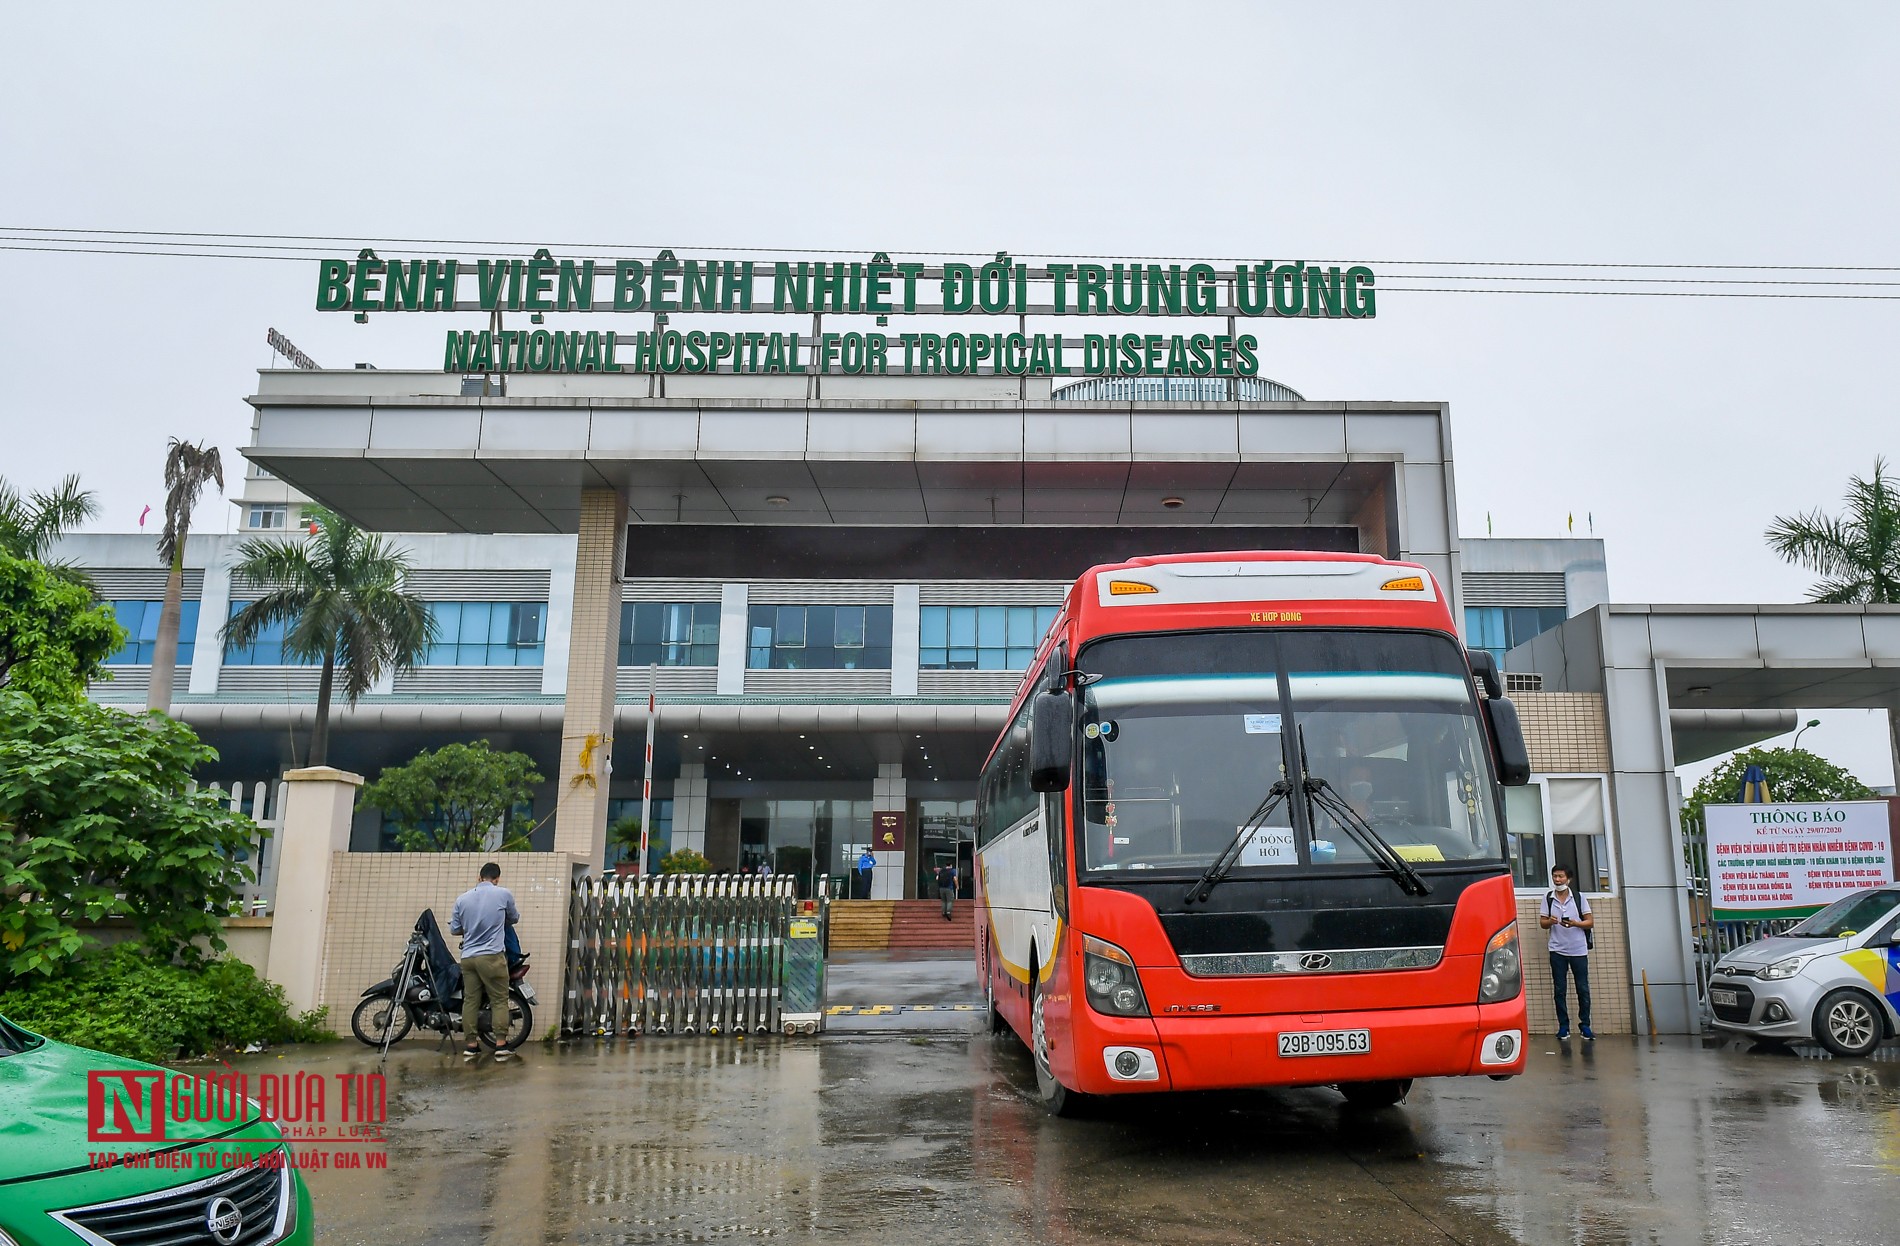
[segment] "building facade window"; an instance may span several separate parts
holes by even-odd
[[[891,668],[892,610],[890,606],[753,605],[748,610],[748,669],[870,670]]]
[[[111,605],[117,622],[127,633],[126,643],[107,659],[106,665],[149,665],[153,659],[163,601],[112,601]],[[176,664],[189,667],[193,658],[200,603],[196,600],[185,600],[181,602]]]
[[[285,626],[281,623],[276,623],[264,629],[252,643],[244,646],[226,645],[223,662],[227,666],[303,666],[312,664],[286,654],[283,649]],[[235,617],[249,602],[233,600],[230,604],[230,616]]]
[[[606,850],[605,868],[611,870],[623,865],[632,866],[638,857],[637,843],[630,847],[617,835],[623,823],[630,823],[629,830],[631,835],[637,836],[642,803],[640,797],[628,798],[610,798],[608,805],[608,824],[609,840]],[[661,860],[672,851],[671,845],[674,801],[669,798],[656,798],[651,801],[652,826],[648,834],[648,856],[646,873],[657,874]]]
[[[721,607],[720,602],[693,602],[685,603],[629,603],[622,608],[618,664],[624,667],[716,667]]]
[[[772,872],[793,875],[799,897],[808,897],[826,888],[828,877],[841,887],[860,853],[872,843],[872,800],[824,799],[805,800],[749,798],[740,802],[739,870],[750,873],[768,866]],[[725,868],[724,863],[714,861],[714,869]]]
[[[540,666],[544,663],[547,607],[545,602],[501,602],[459,601],[426,603],[437,627],[435,642],[429,648],[422,665],[435,666]]]
[[[1506,651],[1562,624],[1567,616],[1563,607],[1528,607],[1472,606],[1465,609],[1467,641],[1469,648],[1487,650],[1500,660]]]
[[[1612,893],[1615,889],[1615,874],[1611,851],[1607,776],[1600,775],[1539,775],[1529,784],[1505,789],[1507,819],[1516,887],[1540,893],[1549,890],[1549,869],[1563,865],[1583,890],[1590,893]]]
[[[920,616],[920,668],[927,670],[1025,670],[1034,658],[1035,649],[1060,610],[1055,606],[924,606]]]
[[[281,530],[287,526],[288,516],[288,506],[283,504],[250,504],[247,508],[245,527],[252,530]]]

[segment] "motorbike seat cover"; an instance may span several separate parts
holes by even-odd
[[[460,965],[447,945],[432,909],[424,909],[414,928],[424,935],[427,961],[432,985],[439,999],[450,999],[460,994],[462,987]]]

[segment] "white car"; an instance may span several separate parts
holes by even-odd
[[[1781,935],[1751,942],[1725,955],[1716,967],[1708,990],[1715,1027],[1765,1041],[1817,1040],[1839,1056],[1866,1056],[1885,1040],[1900,1036],[1900,886],[1892,885],[1848,895]]]

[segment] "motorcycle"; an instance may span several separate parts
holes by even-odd
[[[432,910],[424,910],[413,928],[402,957],[389,977],[366,989],[351,1018],[351,1031],[360,1042],[387,1052],[389,1045],[406,1037],[416,1025],[437,1032],[448,1042],[460,1031],[463,1002],[462,971],[443,938]],[[485,1008],[476,1039],[484,1048],[514,1051],[532,1032],[535,989],[526,979],[529,968],[527,955],[510,955],[507,1025],[496,1033],[496,1007]]]

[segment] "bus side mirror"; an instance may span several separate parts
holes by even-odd
[[[1057,691],[1038,693],[1033,704],[1030,727],[1030,787],[1035,792],[1059,792],[1067,789],[1070,783],[1074,732],[1074,701],[1068,694]]]
[[[1495,656],[1487,650],[1474,650],[1468,652],[1468,667],[1484,689],[1486,697],[1495,699],[1504,697],[1504,688]]]
[[[1498,697],[1481,701],[1487,731],[1497,760],[1500,783],[1506,786],[1521,786],[1528,783],[1531,775],[1531,766],[1526,742],[1515,706],[1508,698]]]

